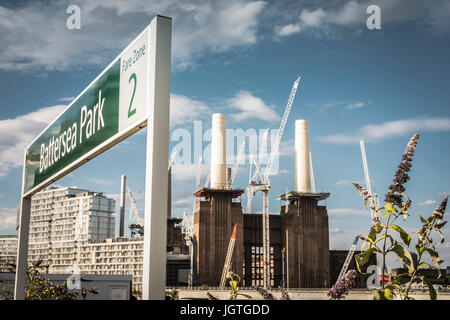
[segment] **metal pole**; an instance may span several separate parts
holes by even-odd
[[[126,179],[126,175],[121,175],[121,185],[120,204],[120,221],[119,236],[122,237],[124,236],[124,229],[125,209],[125,201]]]
[[[167,169],[169,146],[170,73],[171,53],[171,18],[158,16],[150,23],[149,80],[149,86],[147,94],[147,112],[148,118],[146,156],[145,199],[145,212],[143,274],[142,300],[165,300],[166,264],[167,212],[168,171]]]
[[[16,263],[16,269],[14,291],[14,300],[24,300],[25,298],[26,275],[27,271],[29,230],[30,217],[31,211],[31,196],[27,197],[23,197],[23,192],[22,194],[20,208],[19,228],[18,237],[18,247]],[[25,183],[26,155],[27,151],[25,148],[24,155],[23,167],[22,184],[22,190],[24,189]]]
[[[282,287],[285,288],[285,248],[283,248],[282,253]]]

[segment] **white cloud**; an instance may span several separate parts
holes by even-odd
[[[67,102],[69,103],[71,102],[76,98],[72,96],[73,97],[64,97],[59,99],[60,102]]]
[[[262,1],[245,1],[241,0],[223,1],[197,1],[193,0],[180,2],[171,0],[152,2],[141,0],[134,0],[125,2],[104,0],[95,1],[81,0],[77,2],[81,9],[81,30],[67,30],[66,25],[67,15],[65,11],[68,4],[63,2],[48,3],[44,2],[34,2],[12,9],[0,6],[0,36],[2,43],[0,50],[0,69],[29,70],[64,70],[77,68],[89,65],[105,65],[125,47],[148,23],[157,14],[173,17],[173,29],[172,56],[175,69],[179,70],[196,65],[197,58],[209,52],[224,52],[234,48],[256,44],[260,16],[266,4]]]
[[[301,27],[299,23],[295,23],[297,24],[290,24],[280,27],[279,26],[275,28],[275,31],[277,35],[282,36],[287,36],[298,33],[301,31]]]
[[[331,233],[342,233],[342,230],[339,228],[330,228],[329,231]]]
[[[64,110],[66,106],[62,105],[57,105],[49,107],[43,108],[36,111],[10,119],[0,120],[0,177],[6,175],[10,169],[19,167],[23,165],[24,149],[44,128]]]
[[[16,229],[17,208],[0,208],[0,230],[15,229]]]
[[[358,102],[356,103],[352,103],[347,106],[346,109],[351,110],[355,109],[362,108],[365,106],[364,102]]]
[[[430,205],[435,204],[438,202],[435,200],[429,199],[431,200],[427,200],[419,203],[419,205]]]
[[[198,169],[198,165],[194,164],[173,164],[172,169],[172,179],[176,181],[183,182],[193,182],[193,189],[195,189],[195,185]],[[200,172],[201,182],[203,182],[205,178],[209,171],[209,165],[201,165]]]
[[[366,11],[369,5],[376,4],[381,8],[382,24],[382,28],[390,27],[396,23],[405,21],[418,23],[421,27],[425,26],[434,33],[446,33],[450,32],[450,4],[444,0],[431,2],[426,0],[416,0],[412,6],[409,0],[379,0],[375,2],[371,1],[357,1],[335,2],[339,4],[328,2],[326,3],[327,9],[320,8],[303,8],[294,21],[289,22],[284,26],[279,26],[275,27],[275,34],[279,36],[287,36],[295,33],[306,32],[311,32],[327,34],[334,34],[338,29],[347,28],[347,30],[359,30],[365,28],[368,15]],[[291,32],[281,32],[283,29]]]
[[[97,185],[106,186],[117,184],[115,182],[108,180],[96,178],[91,178],[87,180]]]
[[[202,102],[188,97],[183,95],[175,94],[171,94],[170,118],[171,126],[175,126],[196,120],[200,120],[208,116],[211,112],[209,108]]]
[[[318,8],[320,9],[313,10],[303,9],[300,15],[300,20],[304,26],[309,27],[317,27],[321,25],[323,20],[327,14],[322,8]]]
[[[352,185],[352,182],[356,182],[360,184],[361,183],[360,181],[350,180],[342,180],[338,181],[334,183],[331,184],[334,185]]]
[[[280,169],[282,170],[278,170],[274,172],[272,169],[269,175],[271,176],[284,175],[289,174],[289,170],[285,169]]]
[[[179,199],[174,200],[172,204],[172,208],[175,209],[191,209],[193,206],[193,196],[189,196],[191,197],[187,197]]]
[[[416,119],[409,119],[385,122],[377,125],[366,125],[357,130],[354,134],[336,134],[318,137],[319,141],[330,143],[345,144],[357,143],[361,137],[362,138],[367,141],[380,141],[391,137],[402,136],[416,132],[421,132],[426,131],[430,132],[443,131],[450,131],[450,118],[418,118]]]
[[[370,215],[370,213],[366,210],[362,210],[346,208],[332,208],[328,209],[328,215]]]
[[[228,106],[233,109],[241,111],[236,113],[231,114],[231,118],[237,121],[244,121],[250,119],[259,119],[270,122],[276,122],[280,121],[280,116],[276,110],[276,107],[272,105],[268,105],[261,99],[252,95],[250,92],[244,90],[239,92],[233,97],[228,100]]]

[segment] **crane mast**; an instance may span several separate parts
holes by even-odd
[[[233,231],[231,235],[226,257],[222,274],[220,282],[220,287],[222,290],[225,286],[226,278],[231,271],[231,261],[234,249],[236,238],[236,233],[237,225],[239,224],[235,223]]]
[[[229,181],[229,188],[231,189],[235,177],[236,177],[240,161],[241,161],[242,156],[245,146],[245,139],[241,144],[236,158],[235,159],[231,175]]]
[[[130,197],[131,211],[133,215],[130,214],[130,218],[131,222],[136,222],[130,224],[129,227],[131,231],[131,236],[134,237],[138,232],[140,236],[143,236],[144,232],[144,219],[140,218],[136,203],[131,191],[128,187],[127,189]]]
[[[336,282],[344,276],[347,270],[355,251],[357,243],[359,239],[359,236],[356,236],[349,251],[343,266],[338,277]]]
[[[287,121],[294,99],[301,77],[298,77],[294,82],[292,87],[284,113],[280,125],[277,135],[271,146],[271,152],[263,176],[260,182],[250,181],[249,186],[254,196],[258,190],[262,192],[262,207],[263,229],[263,285],[266,289],[270,288],[271,275],[270,270],[270,237],[269,214],[269,202],[268,193],[270,189],[270,184],[269,175],[276,156],[279,152],[279,147],[281,140]]]
[[[369,173],[366,154],[365,149],[364,140],[360,138],[360,144],[362,159],[364,170],[366,188],[369,193],[370,196],[372,196],[375,202],[375,206],[378,208],[379,206],[378,197],[373,195],[371,187],[371,183]],[[371,208],[370,208],[372,223],[379,221],[379,217],[377,212]]]

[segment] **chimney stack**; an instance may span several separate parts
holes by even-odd
[[[211,150],[211,188],[216,189],[226,189],[228,185],[227,179],[226,168],[226,120],[224,114],[215,113],[212,117]]]
[[[119,236],[122,237],[124,236],[124,230],[125,210],[125,199],[126,179],[126,175],[121,175],[121,184],[120,203],[120,221],[119,232]]]
[[[308,125],[308,121],[301,119],[303,120],[296,120],[295,125],[295,192],[306,193],[311,193],[310,167],[309,142]]]

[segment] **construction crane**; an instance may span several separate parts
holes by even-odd
[[[239,149],[238,153],[234,161],[234,165],[233,166],[231,175],[229,179],[229,188],[231,189],[235,177],[236,177],[239,166],[242,156],[245,146],[245,140],[244,140],[241,145]]]
[[[129,227],[131,231],[131,236],[134,237],[138,234],[141,236],[145,235],[144,234],[144,219],[139,216],[139,214],[135,200],[130,189],[128,188],[127,188],[130,198],[130,205],[131,207],[129,219],[130,224]]]
[[[371,181],[370,179],[368,166],[366,154],[364,140],[360,138],[360,146],[363,165],[364,171],[366,188],[369,193],[369,195],[373,197],[374,201],[375,208],[379,208],[379,199],[377,195],[373,195],[371,185]],[[371,208],[372,204],[368,206],[370,206],[370,210],[372,223],[374,225],[380,222],[381,217],[377,211]],[[386,270],[383,271],[383,272],[379,272],[379,279],[381,282],[384,275]],[[377,271],[381,271],[381,266],[380,268],[379,264],[377,260]],[[385,280],[386,282],[386,277],[385,276]],[[388,282],[390,280],[388,279],[387,279]]]
[[[236,238],[237,223],[236,223],[233,230],[232,235],[231,235],[229,244],[226,257],[220,282],[220,287],[222,290],[225,286],[225,282],[228,275],[231,271],[231,261],[234,249]]]
[[[369,193],[369,195],[373,197],[375,203],[374,204],[377,208],[379,207],[379,203],[378,196],[374,196],[372,192],[368,166],[367,161],[365,149],[364,140],[360,138],[360,144],[362,159],[364,170],[366,188]],[[370,208],[372,223],[375,224],[380,218],[377,212],[371,208]]]
[[[356,236],[349,251],[343,266],[337,279],[336,282],[340,280],[345,274],[347,270],[355,251],[356,246],[359,239],[359,235],[357,236]]]
[[[168,166],[168,170],[171,170],[173,163],[177,154],[178,149],[176,146],[172,151],[169,162]]]
[[[270,182],[269,177],[275,157],[279,152],[279,147],[281,140],[287,121],[294,99],[301,77],[298,77],[294,82],[292,87],[284,113],[280,125],[277,136],[271,145],[271,151],[268,162],[265,168],[264,174],[261,181],[251,181],[249,185],[249,190],[255,195],[257,191],[262,191],[262,207],[263,229],[263,285],[266,289],[270,288],[271,273],[270,272],[270,240],[269,217],[269,201],[268,194],[270,187]]]
[[[249,180],[247,190],[247,204],[246,213],[251,213],[251,207],[253,196],[253,191],[251,186],[257,181],[262,181],[264,180],[262,176],[260,168],[262,161],[263,157],[267,152],[266,147],[267,149],[267,141],[269,129],[265,129],[263,134],[259,149],[259,159],[255,160],[253,155],[249,155],[249,162],[250,166],[249,171]],[[252,175],[252,171],[253,165],[256,169]]]
[[[190,262],[189,283],[189,286],[192,287],[193,285],[193,272],[194,252],[194,248],[195,248],[194,244],[193,219],[194,218],[190,217],[184,211],[183,216],[183,218],[181,224],[182,232],[184,235],[184,239],[186,244],[189,248]]]

